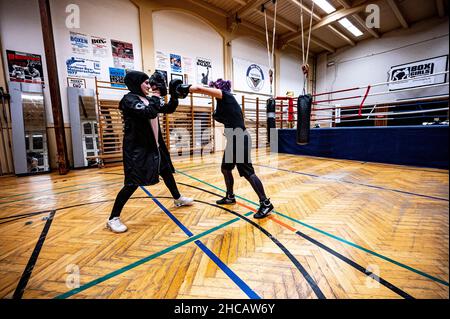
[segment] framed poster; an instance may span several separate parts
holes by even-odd
[[[448,55],[444,56],[442,56],[391,67],[389,74],[389,90],[392,91],[438,84],[445,83],[447,78],[446,74],[434,75],[447,71],[448,59]]]
[[[9,73],[10,81],[18,82],[35,83],[44,83],[42,64],[41,56],[40,55],[21,52],[9,50],[7,50],[8,71]]]
[[[184,81],[183,79],[183,75],[179,74],[176,74],[172,73],[171,76],[171,80],[180,79],[178,80]]]

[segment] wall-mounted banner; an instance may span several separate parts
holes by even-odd
[[[122,41],[111,40],[112,53],[115,67],[120,68],[132,70],[134,69],[134,62],[133,47],[131,43],[122,42]]]
[[[77,77],[89,77],[91,78],[96,76],[100,76],[101,67],[100,66],[100,61],[98,61],[77,57],[72,57],[66,61],[66,63],[68,76]]]
[[[396,66],[392,67],[389,73],[390,79],[389,89],[390,91],[424,86],[443,83],[446,83],[446,74],[438,75],[432,75],[435,74],[447,71],[448,55],[447,56],[443,56],[406,64]]]
[[[86,88],[86,83],[85,79],[73,78],[67,78],[67,81],[68,87],[81,88]]]
[[[8,50],[5,52],[7,53],[8,69],[9,73],[10,81],[32,83],[44,83],[41,55],[33,54]]]
[[[86,35],[79,33],[74,32],[70,32],[70,40],[73,54],[82,55],[88,55],[90,52],[90,44],[89,37]]]
[[[210,59],[204,58],[198,58],[200,57],[196,58],[197,74],[197,83],[200,84],[207,86],[212,79],[212,63]]]
[[[234,90],[253,93],[265,94],[270,95],[270,89],[269,70],[267,66],[262,65],[254,63],[250,61],[238,58],[233,58],[233,72]]]
[[[117,82],[115,83],[111,83],[111,87],[126,88],[126,86],[121,84],[115,84],[118,83],[124,83],[124,79],[126,74],[126,70],[121,68],[115,68],[109,67],[110,78],[110,82]]]
[[[166,72],[169,68],[169,58],[167,54],[161,51],[159,51],[157,50],[155,54],[156,68],[156,69],[161,70],[165,70]]]
[[[92,36],[91,39],[92,48],[94,57],[103,57],[101,58],[107,57],[108,53],[108,43],[106,38],[104,38]]]
[[[179,55],[174,54],[170,54],[170,59],[171,71],[177,73],[181,73],[182,71],[182,67],[181,56]]]

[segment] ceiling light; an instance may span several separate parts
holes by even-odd
[[[337,10],[326,0],[313,0],[315,4],[316,4],[323,10],[328,14],[332,13],[333,12]]]
[[[339,20],[339,23],[344,27],[356,37],[362,36],[363,34],[364,33],[360,30],[351,22],[346,18]]]

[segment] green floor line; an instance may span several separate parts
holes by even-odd
[[[435,281],[446,286],[449,286],[449,283],[443,280],[416,269],[375,252],[351,242],[327,232],[324,231],[300,221],[293,218],[282,213],[278,212],[274,210],[273,212],[296,223],[332,238],[337,240],[375,256],[401,267],[420,275]],[[222,192],[226,193],[226,191],[222,189],[183,172],[178,170],[175,170],[179,173],[199,182],[209,186],[218,190]],[[240,196],[236,195],[236,197],[254,205],[259,206],[259,204]]]
[[[83,285],[79,287],[57,296],[53,299],[65,299],[81,292],[96,285],[114,277],[139,266],[156,258],[168,253],[178,248],[188,244],[201,238],[223,228],[232,224],[242,219],[240,218],[234,218],[234,219],[212,228],[206,231],[194,236],[187,239],[179,243],[137,261],[131,264],[110,273]],[[253,214],[255,212],[248,212],[243,216],[248,216]]]

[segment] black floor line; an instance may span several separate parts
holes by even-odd
[[[13,295],[13,299],[21,299],[22,297],[33,270],[38,258],[39,254],[44,243],[49,230],[55,215],[56,210],[51,211],[43,229],[37,243],[21,277],[15,291]]]
[[[399,288],[392,284],[386,280],[372,273],[367,271],[364,267],[360,265],[327,246],[312,238],[306,235],[299,231],[295,233],[307,240],[343,261],[354,268],[377,281],[384,286],[400,296],[406,299],[415,299],[413,297]],[[199,187],[190,185],[183,183],[177,183],[182,185],[200,190],[218,197],[222,197],[222,195],[213,192]],[[252,221],[249,222],[253,223]]]

